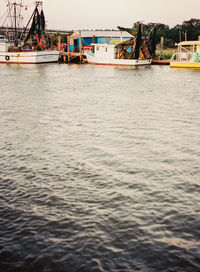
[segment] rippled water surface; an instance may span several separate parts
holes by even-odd
[[[0,65],[0,271],[69,272],[74,271],[87,272],[94,271],[159,272],[163,271],[178,272],[188,271],[195,272],[200,271],[200,89],[200,70],[172,70],[167,66],[155,66],[136,69],[83,65],[65,65],[51,64],[35,66],[12,66]]]

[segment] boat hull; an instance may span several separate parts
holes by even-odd
[[[200,68],[200,62],[175,62],[171,61],[170,63],[170,67],[173,68]]]
[[[59,56],[59,51],[38,51],[36,52],[0,52],[0,63],[13,64],[38,64],[47,63],[58,62]]]
[[[89,64],[102,65],[106,65],[123,66],[135,66],[150,65],[152,61],[151,59],[138,60],[134,59],[110,59],[98,58],[89,54],[88,52],[85,52],[86,57]]]

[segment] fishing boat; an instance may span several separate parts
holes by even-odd
[[[93,48],[93,52],[85,51],[85,54],[87,58],[88,64],[106,65],[129,66],[133,66],[150,65],[152,61],[152,59],[148,49],[146,45],[146,40],[142,39],[141,32],[141,25],[139,25],[138,33],[136,38],[131,38],[130,40],[121,42],[115,45],[111,44],[92,44]]]
[[[94,52],[85,51],[85,54],[87,58],[87,60],[89,64],[103,65],[107,65],[128,66],[150,65],[152,61],[151,57],[150,59],[141,58],[135,59],[131,58],[131,52],[126,52],[118,47],[120,44],[116,45],[102,44],[92,44],[94,47]]]
[[[17,27],[19,24],[17,20],[23,16],[17,13],[23,4],[14,2],[8,1],[8,10],[9,12],[8,17],[10,17],[14,23],[14,27],[12,27],[12,32],[9,39],[2,35],[0,37],[0,63],[15,64],[38,64],[45,63],[58,62],[59,56],[59,51],[51,50],[46,38],[45,31],[45,17],[44,15],[42,1],[36,1],[36,5],[33,14],[29,20],[27,25],[24,30],[19,33]],[[31,26],[28,31],[29,24],[32,22]]]
[[[170,67],[173,68],[200,68],[200,41],[184,41],[177,44],[178,48],[177,52],[174,54],[173,55],[170,62]]]

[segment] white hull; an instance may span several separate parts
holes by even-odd
[[[45,63],[58,62],[59,56],[59,51],[52,51],[44,50],[46,51],[28,52],[0,52],[0,63],[15,64],[38,64]]]
[[[96,57],[94,56],[90,53],[86,51],[85,53],[87,58],[87,60],[89,64],[104,65],[109,65],[126,66],[135,66],[146,65],[150,65],[152,61],[151,59],[142,59],[144,60],[137,59],[139,60],[133,59],[119,59],[109,58],[111,59],[100,57]]]

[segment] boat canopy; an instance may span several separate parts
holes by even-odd
[[[184,41],[179,43],[178,42],[178,46],[186,46],[199,45],[200,47],[200,41]]]

